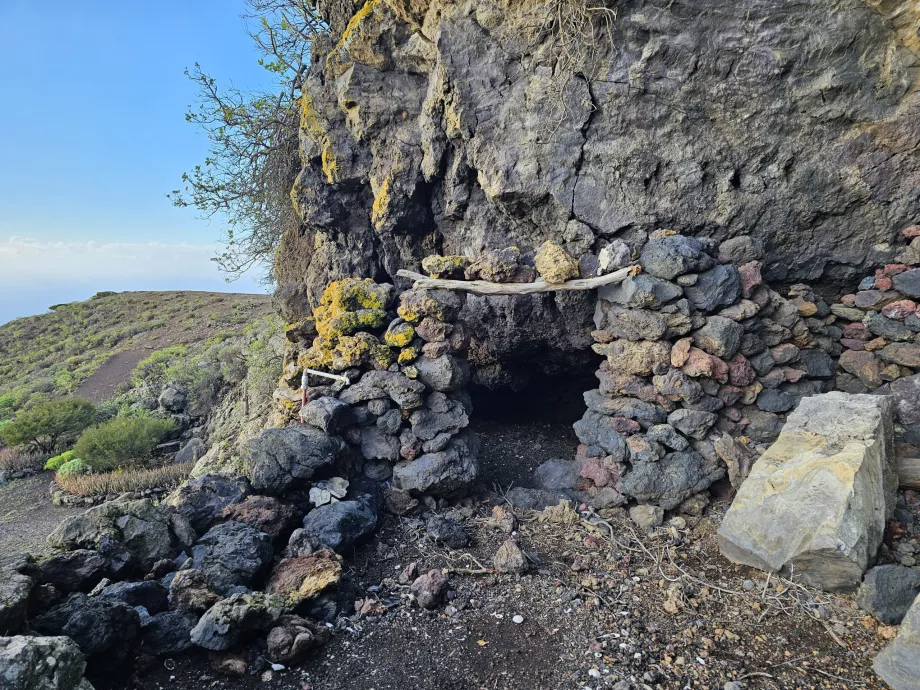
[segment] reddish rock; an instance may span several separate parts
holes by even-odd
[[[854,307],[855,303],[856,296],[852,294],[848,294],[841,297],[841,303],[848,307]]]
[[[682,369],[688,376],[694,377],[705,376],[713,379],[721,383],[727,383],[729,379],[729,365],[720,359],[697,348],[691,347],[688,358]]]
[[[291,506],[269,496],[253,495],[241,503],[229,505],[223,511],[221,515],[223,519],[246,523],[258,530],[266,533],[274,539],[290,528],[298,520],[298,511]]]
[[[756,379],[756,373],[747,359],[739,353],[733,356],[728,362],[729,376],[729,380],[732,385],[742,387],[750,384]]]
[[[886,264],[883,268],[876,271],[876,275],[880,274],[889,277],[893,277],[910,269],[910,266],[902,263],[896,264]]]
[[[451,348],[449,342],[445,341],[437,341],[435,342],[427,342],[422,347],[422,352],[424,356],[431,359],[435,359],[450,352]]]
[[[743,388],[732,385],[724,385],[719,388],[717,396],[727,406],[735,404],[741,397],[743,393]]]
[[[866,290],[857,292],[854,300],[854,304],[857,308],[864,309],[877,309],[891,302],[898,300],[902,295],[889,289],[885,290],[878,289],[876,290]]]
[[[763,264],[759,261],[752,261],[738,267],[739,276],[742,289],[742,293],[744,297],[750,297],[753,288],[762,283],[761,269]]]
[[[579,477],[591,480],[597,487],[604,487],[613,484],[616,479],[611,473],[604,462],[602,458],[587,458],[580,463]]]
[[[888,291],[892,289],[893,285],[893,281],[891,277],[883,275],[879,275],[877,272],[875,280],[875,285],[876,289],[883,291]]]
[[[890,319],[901,320],[916,312],[917,308],[917,303],[911,300],[901,300],[891,303],[882,308],[882,315]]]
[[[341,557],[329,550],[322,550],[308,556],[282,560],[274,569],[266,586],[267,592],[285,597],[294,606],[315,597],[325,589],[338,583],[342,573]]]
[[[610,426],[616,431],[623,434],[632,434],[638,432],[641,428],[639,424],[634,420],[623,417],[610,417]]]
[[[780,369],[781,370],[787,382],[794,383],[800,380],[804,376],[805,372],[801,370],[785,366]]]
[[[743,418],[743,414],[741,410],[737,407],[732,406],[724,408],[721,412],[724,417],[731,421],[736,423],[740,422]]]
[[[579,444],[576,451],[576,456],[575,460],[578,462],[583,462],[591,458],[595,458],[602,457],[603,452],[598,447],[594,446],[592,447],[585,444]]]
[[[432,569],[426,574],[421,576],[413,582],[410,588],[411,593],[415,595],[418,605],[427,609],[435,608],[443,599],[447,591],[448,580],[441,570]]]
[[[871,339],[872,335],[863,323],[851,323],[843,326],[843,335],[847,338],[867,341]]]
[[[843,338],[839,341],[843,347],[847,349],[859,351],[863,351],[865,349],[865,345],[864,341],[851,338]]]
[[[906,238],[911,239],[916,237],[920,237],[920,225],[913,225],[904,229],[903,233]]]
[[[877,357],[870,352],[863,352],[852,350],[847,350],[841,354],[839,361],[840,366],[847,372],[857,377],[861,383],[871,390],[880,387],[884,382],[881,377],[881,365]]]

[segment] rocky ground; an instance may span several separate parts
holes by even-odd
[[[395,688],[722,688],[793,688],[885,687],[871,674],[871,659],[895,632],[858,610],[852,597],[829,595],[728,563],[718,553],[714,534],[728,503],[717,499],[701,517],[683,514],[650,534],[639,534],[623,512],[611,511],[601,515],[555,510],[544,514],[518,511],[517,535],[529,561],[526,575],[493,573],[491,560],[508,535],[494,524],[492,506],[508,507],[500,493],[489,492],[445,511],[461,521],[471,540],[467,547],[452,549],[432,541],[422,519],[387,516],[376,536],[347,561],[346,576],[356,587],[340,594],[350,615],[335,622],[333,639],[302,668],[272,671],[256,646],[247,651],[248,670],[239,678],[216,674],[204,652],[137,665],[135,675],[96,681],[98,690],[181,688],[276,688],[280,689]],[[535,465],[574,447],[571,432],[553,424],[505,424],[482,424],[487,484],[521,483]],[[431,612],[408,603],[408,586],[399,584],[399,574],[413,562],[421,573],[433,568],[449,571],[448,600]],[[895,553],[916,536],[911,526],[894,530],[888,544]],[[902,520],[920,513],[915,496],[902,496]],[[351,614],[351,600],[364,599],[364,614]]]
[[[0,554],[7,554],[19,552],[30,552],[37,555],[48,553],[45,538],[64,518],[81,513],[82,509],[65,506],[57,506],[51,503],[48,487],[53,478],[54,472],[43,472],[35,475],[0,485]]]

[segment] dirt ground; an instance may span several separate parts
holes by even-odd
[[[82,509],[65,506],[56,506],[51,502],[48,487],[53,478],[53,472],[44,472],[0,486],[0,555],[6,555],[18,552],[30,552],[37,555],[47,552],[45,537],[66,517],[81,513]]]
[[[740,681],[742,689],[885,687],[871,672],[871,661],[893,630],[876,627],[847,596],[828,595],[727,562],[718,553],[714,535],[726,505],[714,503],[703,518],[686,517],[649,535],[638,535],[622,511],[605,512],[602,516],[560,510],[553,520],[539,513],[520,514],[517,537],[530,560],[530,571],[522,576],[490,573],[492,556],[508,536],[490,523],[491,506],[504,503],[500,492],[489,492],[447,511],[462,521],[473,540],[470,546],[456,552],[429,541],[422,520],[386,516],[377,535],[346,560],[346,577],[366,596],[380,601],[386,615],[340,618],[331,641],[301,667],[272,672],[257,644],[244,651],[250,669],[244,677],[229,678],[215,673],[202,651],[156,662],[131,677],[95,681],[98,690],[140,690],[228,688],[278,690],[533,689],[722,688],[727,681]],[[572,456],[575,442],[569,427],[553,424],[480,422],[487,485],[504,488],[522,481],[543,459]],[[448,602],[434,611],[422,611],[407,600],[407,587],[397,584],[398,572],[414,561],[422,572],[435,567],[450,570]]]

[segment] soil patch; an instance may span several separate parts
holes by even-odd
[[[30,552],[36,555],[47,553],[48,548],[44,540],[64,518],[82,513],[85,509],[66,506],[57,506],[51,503],[48,487],[54,476],[54,472],[43,472],[33,476],[13,481],[5,485],[0,485],[0,554],[6,555],[19,552]]]

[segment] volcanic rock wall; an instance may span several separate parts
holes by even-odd
[[[764,277],[772,283],[842,284],[859,276],[865,266],[889,261],[894,233],[914,220],[920,185],[918,94],[917,12],[906,0],[788,3],[776,1],[679,0],[661,5],[637,0],[615,3],[616,19],[596,26],[594,43],[572,56],[573,39],[556,20],[584,5],[575,0],[471,3],[436,0],[332,0],[321,4],[332,30],[313,44],[313,65],[304,85],[301,147],[303,169],[291,193],[304,225],[283,239],[275,267],[282,288],[315,306],[329,281],[355,275],[392,283],[398,268],[414,267],[430,253],[476,255],[515,244],[527,260],[545,239],[554,238],[575,256],[598,251],[616,238],[632,245],[660,226],[717,241],[747,233],[766,245]],[[588,350],[593,298],[545,295],[505,299],[503,308],[486,308],[487,328],[473,343],[498,365],[519,357]]]

